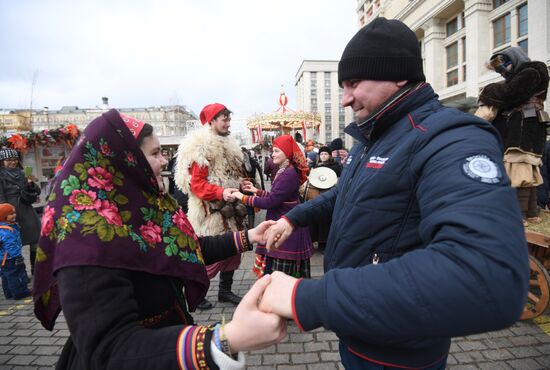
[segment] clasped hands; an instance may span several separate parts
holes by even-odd
[[[233,202],[237,200],[241,200],[243,196],[243,192],[254,194],[259,190],[254,187],[253,183],[247,180],[243,180],[240,185],[242,192],[236,188],[224,188],[223,193],[223,199],[229,202]]]
[[[292,318],[292,295],[297,279],[280,272],[276,271],[259,279],[244,297],[234,313],[232,321],[225,326],[225,334],[228,339],[232,352],[255,350],[265,348],[281,341],[287,335],[287,318]],[[293,226],[283,218],[277,221],[264,221],[255,228],[249,230],[249,238],[251,242],[257,242],[266,245],[270,248],[279,246],[292,232]]]

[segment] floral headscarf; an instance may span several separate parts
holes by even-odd
[[[289,135],[283,135],[274,139],[273,146],[276,147],[282,151],[288,159],[291,164],[298,170],[300,179],[300,184],[302,184],[307,180],[307,176],[309,171],[306,160],[302,151],[293,138]]]
[[[87,127],[56,178],[53,189],[43,215],[41,233],[37,254],[33,293],[34,297],[35,313],[45,328],[52,330],[61,308],[55,271],[68,266],[98,266],[139,271],[178,278],[184,282],[188,306],[192,311],[207,292],[209,284],[198,240],[186,216],[173,198],[160,191],[155,176],[137,142],[117,111],[113,109],[92,121]]]

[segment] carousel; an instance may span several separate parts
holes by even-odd
[[[291,135],[296,131],[301,132],[304,141],[307,140],[308,134],[315,137],[318,132],[321,121],[320,114],[301,111],[294,111],[287,107],[288,99],[283,90],[278,98],[279,108],[272,113],[262,114],[258,114],[250,118],[247,122],[247,126],[251,133],[253,143],[263,143],[265,139],[270,140],[271,137],[287,134]]]

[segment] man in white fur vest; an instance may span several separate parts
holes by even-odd
[[[247,212],[246,207],[234,199],[232,193],[238,190],[240,183],[245,175],[243,165],[243,156],[238,144],[229,137],[230,131],[231,111],[221,104],[215,103],[204,107],[200,114],[200,119],[204,127],[187,135],[181,143],[178,149],[175,179],[177,186],[185,193],[189,194],[188,207],[188,217],[198,236],[210,236],[244,229]],[[209,278],[213,278],[220,271],[220,279],[218,299],[221,302],[230,302],[236,305],[242,299],[231,291],[234,272],[240,265],[240,254],[220,262],[206,266]],[[202,310],[212,308],[212,304],[205,298],[198,306]]]

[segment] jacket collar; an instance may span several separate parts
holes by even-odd
[[[363,121],[359,123],[355,122],[351,123],[344,131],[356,139],[366,144],[368,141],[375,140],[379,137],[389,128],[402,117],[430,99],[436,97],[436,95],[430,85],[424,82],[408,84],[391,96],[384,102]]]

